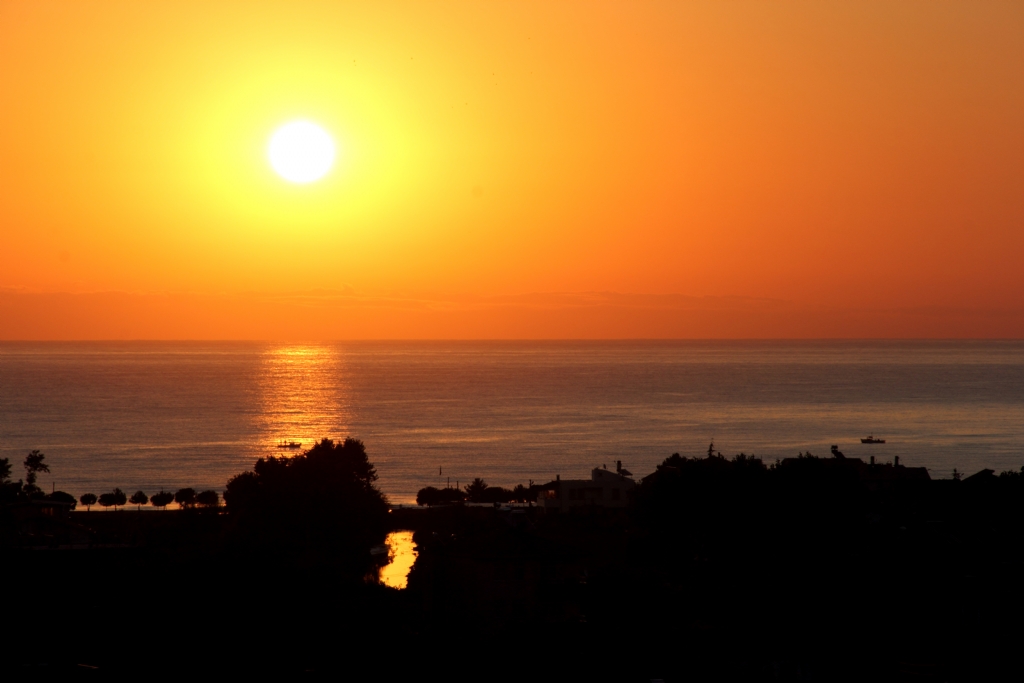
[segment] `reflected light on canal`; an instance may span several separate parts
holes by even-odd
[[[413,531],[399,531],[388,534],[385,542],[389,549],[390,563],[379,570],[379,578],[380,582],[392,588],[403,589],[407,587],[408,575],[416,560],[417,556],[416,545],[413,540]]]

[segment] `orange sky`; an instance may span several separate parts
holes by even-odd
[[[1024,3],[997,2],[430,3],[250,2],[0,2],[0,339],[150,338],[727,337],[1023,337],[1024,323]],[[266,143],[276,126],[296,118],[316,120],[336,138],[340,162],[323,181],[300,187],[279,179],[266,162]]]

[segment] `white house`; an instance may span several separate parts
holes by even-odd
[[[621,508],[627,506],[628,492],[636,485],[629,472],[621,467],[620,460],[614,472],[604,468],[593,468],[590,480],[562,480],[558,476],[552,489],[541,492],[537,500],[537,506],[547,510],[565,510],[590,507]]]

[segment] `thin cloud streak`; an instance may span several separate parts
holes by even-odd
[[[0,340],[146,339],[231,339],[300,340],[363,339],[581,339],[922,338],[1019,338],[1024,336],[1024,309],[947,307],[895,307],[888,309],[814,307],[777,299],[741,297],[696,297],[679,294],[644,294],[613,292],[541,292],[496,296],[415,296],[358,293],[352,289],[233,294],[100,292],[34,292],[24,288],[0,288]]]

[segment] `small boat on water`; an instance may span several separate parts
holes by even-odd
[[[277,448],[284,449],[297,449],[301,447],[301,442],[289,441],[281,441],[277,446]]]
[[[886,440],[882,439],[876,439],[873,435],[869,435],[869,437],[860,439],[863,444],[884,444]]]

